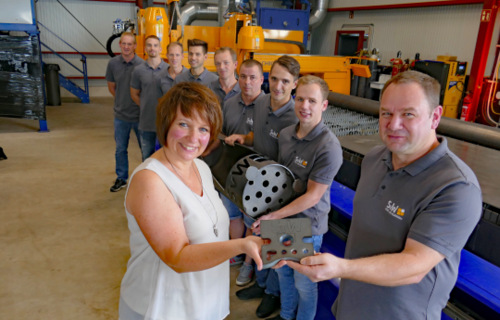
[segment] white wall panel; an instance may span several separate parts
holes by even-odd
[[[0,8],[1,6],[0,15],[0,23],[26,24],[32,24],[33,22],[32,9],[31,4],[31,0],[18,0],[16,1],[0,0]]]
[[[469,72],[474,53],[479,27],[480,16],[483,4],[472,4],[470,5],[444,6],[419,8],[380,10],[366,10],[354,11],[354,17],[350,20],[348,12],[329,12],[321,25],[312,32],[312,43],[311,50],[312,54],[333,55],[335,50],[336,31],[341,30],[343,24],[374,24],[374,33],[372,43],[372,48],[379,48],[381,55],[381,64],[388,65],[391,58],[396,57],[397,51],[401,50],[404,58],[413,59],[416,52],[420,53],[420,58],[429,60],[436,59],[437,55],[450,55],[457,56],[458,60],[469,62],[468,71]],[[491,72],[494,48],[490,52],[489,62],[486,71],[487,75]],[[350,5],[344,6],[368,5],[368,1],[349,1]],[[494,44],[498,38],[498,27],[493,37]],[[341,6],[337,4],[344,1],[334,1],[335,6]],[[496,24],[500,25],[498,19]],[[387,4],[387,0],[382,4]]]
[[[135,5],[128,3],[72,0],[59,0],[100,42],[96,41],[56,0],[45,0],[43,1],[38,1],[36,5],[37,20],[42,23],[70,44],[80,51],[97,51],[104,52],[105,50],[99,43],[105,45],[107,40],[112,35],[112,22],[118,18],[125,19],[135,19]],[[41,40],[57,51],[68,51],[68,47],[41,27]]]
[[[118,18],[123,20],[130,19],[135,20],[136,14],[136,8],[134,4],[128,3],[70,0],[59,0],[85,27],[84,29],[56,0],[44,0],[36,2],[36,12],[37,20],[47,27],[61,38],[79,51],[84,52],[106,52],[105,48],[107,40],[112,34],[112,22]],[[87,55],[87,68],[89,76],[103,77],[110,57],[106,55]],[[74,51],[43,27],[39,26],[41,41],[56,51],[61,52]],[[67,76],[82,76],[68,64],[53,54],[44,54],[42,58],[45,63],[56,63],[61,67],[61,74]],[[65,54],[62,56],[81,69],[80,55]],[[105,80],[89,80],[89,86],[106,86]],[[113,41],[113,51],[119,51],[118,41]],[[83,86],[83,80],[73,80],[78,84]],[[95,40],[85,28],[89,30],[99,41]],[[49,50],[42,46],[42,52]],[[92,87],[89,92],[94,95]]]

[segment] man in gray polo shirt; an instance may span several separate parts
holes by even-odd
[[[237,66],[237,57],[235,51],[229,47],[221,47],[215,51],[214,60],[217,72],[219,78],[210,83],[209,87],[217,96],[222,107],[224,102],[224,101],[232,97],[241,92],[235,73]]]
[[[226,100],[223,109],[223,124],[222,133],[227,137],[236,134],[241,134],[245,135],[253,130],[254,118],[254,106],[258,103],[259,99],[265,95],[261,88],[261,86],[264,80],[262,64],[258,60],[248,59],[242,62],[239,72],[240,74],[238,81],[241,92]],[[213,144],[209,146],[203,155],[208,163],[211,164],[218,159],[212,159],[213,154],[220,144],[217,139]]]
[[[169,64],[168,71],[165,77],[161,78],[161,87],[162,95],[166,94],[170,89],[172,87],[175,80],[177,76],[183,72],[187,72],[185,71],[189,70],[182,65],[183,55],[183,45],[179,42],[171,42],[167,47],[167,56]]]
[[[269,75],[269,79],[270,93],[261,98],[254,108],[254,125],[253,130],[246,135],[235,134],[226,138],[226,142],[232,145],[236,142],[243,144],[253,145],[255,151],[266,156],[271,160],[278,161],[278,140],[279,132],[284,128],[297,123],[298,120],[294,111],[294,102],[291,93],[296,86],[300,72],[300,65],[294,58],[284,55],[273,62]],[[256,281],[252,286],[237,291],[236,294],[240,299],[245,300],[256,298],[263,298],[257,309],[256,313],[258,317],[264,318],[270,315],[280,307],[279,293],[279,285],[277,275],[275,271],[271,269],[264,269],[260,271],[256,271]]]
[[[290,169],[303,187],[298,197],[289,204],[275,211],[261,217],[253,224],[254,232],[260,233],[260,221],[281,219],[291,217],[306,217],[310,219],[312,224],[312,240],[315,251],[319,252],[322,242],[323,234],[328,231],[328,214],[330,210],[330,186],[342,163],[342,151],[339,141],[327,126],[322,122],[322,114],[328,106],[328,98],[329,88],[325,81],[317,77],[309,75],[300,78],[297,84],[295,103],[295,114],[299,120],[298,124],[284,128],[279,135],[279,162]],[[281,312],[273,319],[314,319],[317,306],[318,295],[317,284],[287,266],[277,269],[281,295]]]
[[[254,118],[254,109],[260,98],[264,96],[261,87],[264,80],[262,64],[255,60],[250,59],[243,61],[240,67],[238,80],[241,92],[225,101],[223,111],[223,126],[222,133],[227,136],[237,133],[246,134],[253,130]],[[222,201],[228,212],[230,219],[230,237],[234,239],[243,237],[245,227],[243,221],[243,215],[239,208],[226,197],[221,194]],[[237,285],[242,286],[246,285],[252,280],[253,272],[253,268],[250,258],[250,263],[241,267],[239,275],[236,281]],[[214,155],[217,158],[219,143],[217,139],[203,155],[208,163],[214,163],[218,159],[213,159]],[[233,261],[240,257],[234,257]]]
[[[139,108],[130,97],[130,82],[133,69],[144,61],[135,54],[136,44],[135,36],[129,32],[125,32],[121,35],[119,44],[121,51],[121,55],[114,57],[109,61],[106,72],[106,78],[109,90],[115,99],[114,104],[114,134],[116,146],[115,157],[115,169],[117,178],[110,191],[115,192],[125,187],[127,183],[129,167],[128,164],[128,147],[131,129],[134,131],[140,145],[140,138],[138,130],[139,116]]]
[[[246,59],[240,67],[239,77],[240,93],[227,100],[226,100],[223,112],[223,127],[222,132],[227,136],[234,134],[247,134],[253,130],[254,118],[254,108],[259,98],[265,95],[260,88],[264,79],[262,66],[260,62],[250,59]]]
[[[147,159],[155,151],[156,137],[156,108],[158,100],[162,95],[160,83],[162,78],[166,77],[169,65],[163,61],[160,55],[161,51],[160,39],[152,34],[145,39],[145,46],[148,58],[144,63],[136,67],[133,72],[130,87],[130,93],[132,98],[140,107],[140,114],[139,127],[141,138],[141,147],[143,160]]]
[[[294,109],[295,104],[291,94],[292,91],[296,86],[300,72],[300,64],[292,57],[284,55],[273,62],[269,75],[269,79],[270,93],[261,99],[254,109],[254,120],[253,130],[246,135],[234,134],[224,139],[228,144],[232,145],[236,142],[254,147],[256,151],[275,161],[278,161],[278,139],[279,133],[282,129],[298,122]]]
[[[205,41],[197,39],[189,39],[188,42],[188,63],[190,64],[191,68],[177,76],[174,82],[174,85],[178,83],[187,81],[192,82],[197,82],[202,84],[208,87],[212,81],[217,80],[217,75],[209,71],[204,67],[204,63],[207,59],[208,45]]]
[[[396,76],[385,84],[380,104],[379,133],[384,145],[373,149],[364,158],[354,201],[352,222],[348,237],[344,260],[329,254],[323,254],[303,259],[300,264],[286,263],[316,281],[342,277],[338,298],[332,309],[337,319],[439,319],[457,278],[461,251],[480,218],[482,210],[481,191],[477,180],[471,169],[448,149],[446,139],[435,134],[442,114],[442,108],[439,104],[440,84],[432,77],[416,71],[407,71]]]

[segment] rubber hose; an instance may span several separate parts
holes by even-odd
[[[110,57],[115,57],[115,55],[112,50],[112,43],[116,38],[120,38],[121,37],[121,33],[119,34],[115,34],[113,35],[107,40],[106,47],[107,52]]]

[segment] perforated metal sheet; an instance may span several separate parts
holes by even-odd
[[[323,114],[323,121],[337,137],[352,135],[371,135],[378,134],[378,118],[335,106],[329,105]]]
[[[290,173],[284,166],[277,164],[270,164],[260,168],[254,167],[249,167],[246,171],[245,175],[248,181],[244,188],[242,196],[244,209],[247,214],[253,217],[257,217],[263,214],[271,212],[278,209],[287,204],[294,194],[292,189],[293,181],[293,177]]]
[[[262,238],[271,240],[270,243],[262,246],[261,253],[264,268],[269,268],[273,266],[283,259],[287,260],[300,261],[303,257],[314,255],[314,248],[312,242],[304,242],[305,238],[311,240],[312,232],[311,220],[308,218],[288,218],[290,219],[272,220],[263,220],[260,227]]]

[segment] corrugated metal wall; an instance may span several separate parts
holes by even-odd
[[[413,59],[416,52],[420,53],[421,59],[433,60],[439,55],[450,55],[457,56],[457,60],[469,62],[467,73],[469,73],[474,53],[479,27],[482,4],[462,5],[428,7],[401,9],[371,10],[364,10],[354,11],[354,16],[350,19],[348,11],[329,12],[321,25],[312,32],[312,43],[311,50],[312,54],[333,55],[335,50],[336,32],[343,29],[348,30],[356,29],[345,25],[356,24],[373,24],[374,31],[371,49],[376,48],[380,50],[381,64],[388,65],[390,59],[394,58],[400,49],[403,54],[403,59]],[[419,2],[417,1],[358,1],[330,1],[330,7],[334,8],[394,4],[400,4],[404,2]],[[494,54],[494,44],[498,38],[498,29],[500,29],[500,19],[497,19],[496,32],[493,36],[492,45],[485,74],[489,76],[493,64]]]
[[[136,6],[131,3],[108,2],[73,0],[54,0],[44,0],[36,2],[36,10],[37,20],[79,51],[84,52],[106,52],[105,48],[107,40],[112,34],[112,22],[118,18],[123,20],[136,18]],[[106,55],[87,55],[88,76],[103,77],[110,57]],[[41,41],[56,51],[62,51],[74,51],[40,25]],[[60,65],[62,74],[68,76],[81,76],[78,72],[62,60],[51,54],[43,54],[43,61],[47,63],[56,63]],[[67,54],[63,56],[76,66],[81,69],[80,55]],[[102,80],[92,80],[89,85],[95,87],[106,86],[106,82]],[[118,39],[113,44],[113,51],[119,52]],[[90,88],[91,95],[95,95],[97,88]],[[76,17],[86,28],[82,27],[72,15]],[[84,83],[79,80],[73,80],[79,84]],[[49,50],[42,46],[42,52]],[[71,14],[64,8],[65,6]],[[92,35],[99,40],[94,39]],[[86,31],[85,28],[91,32]]]

